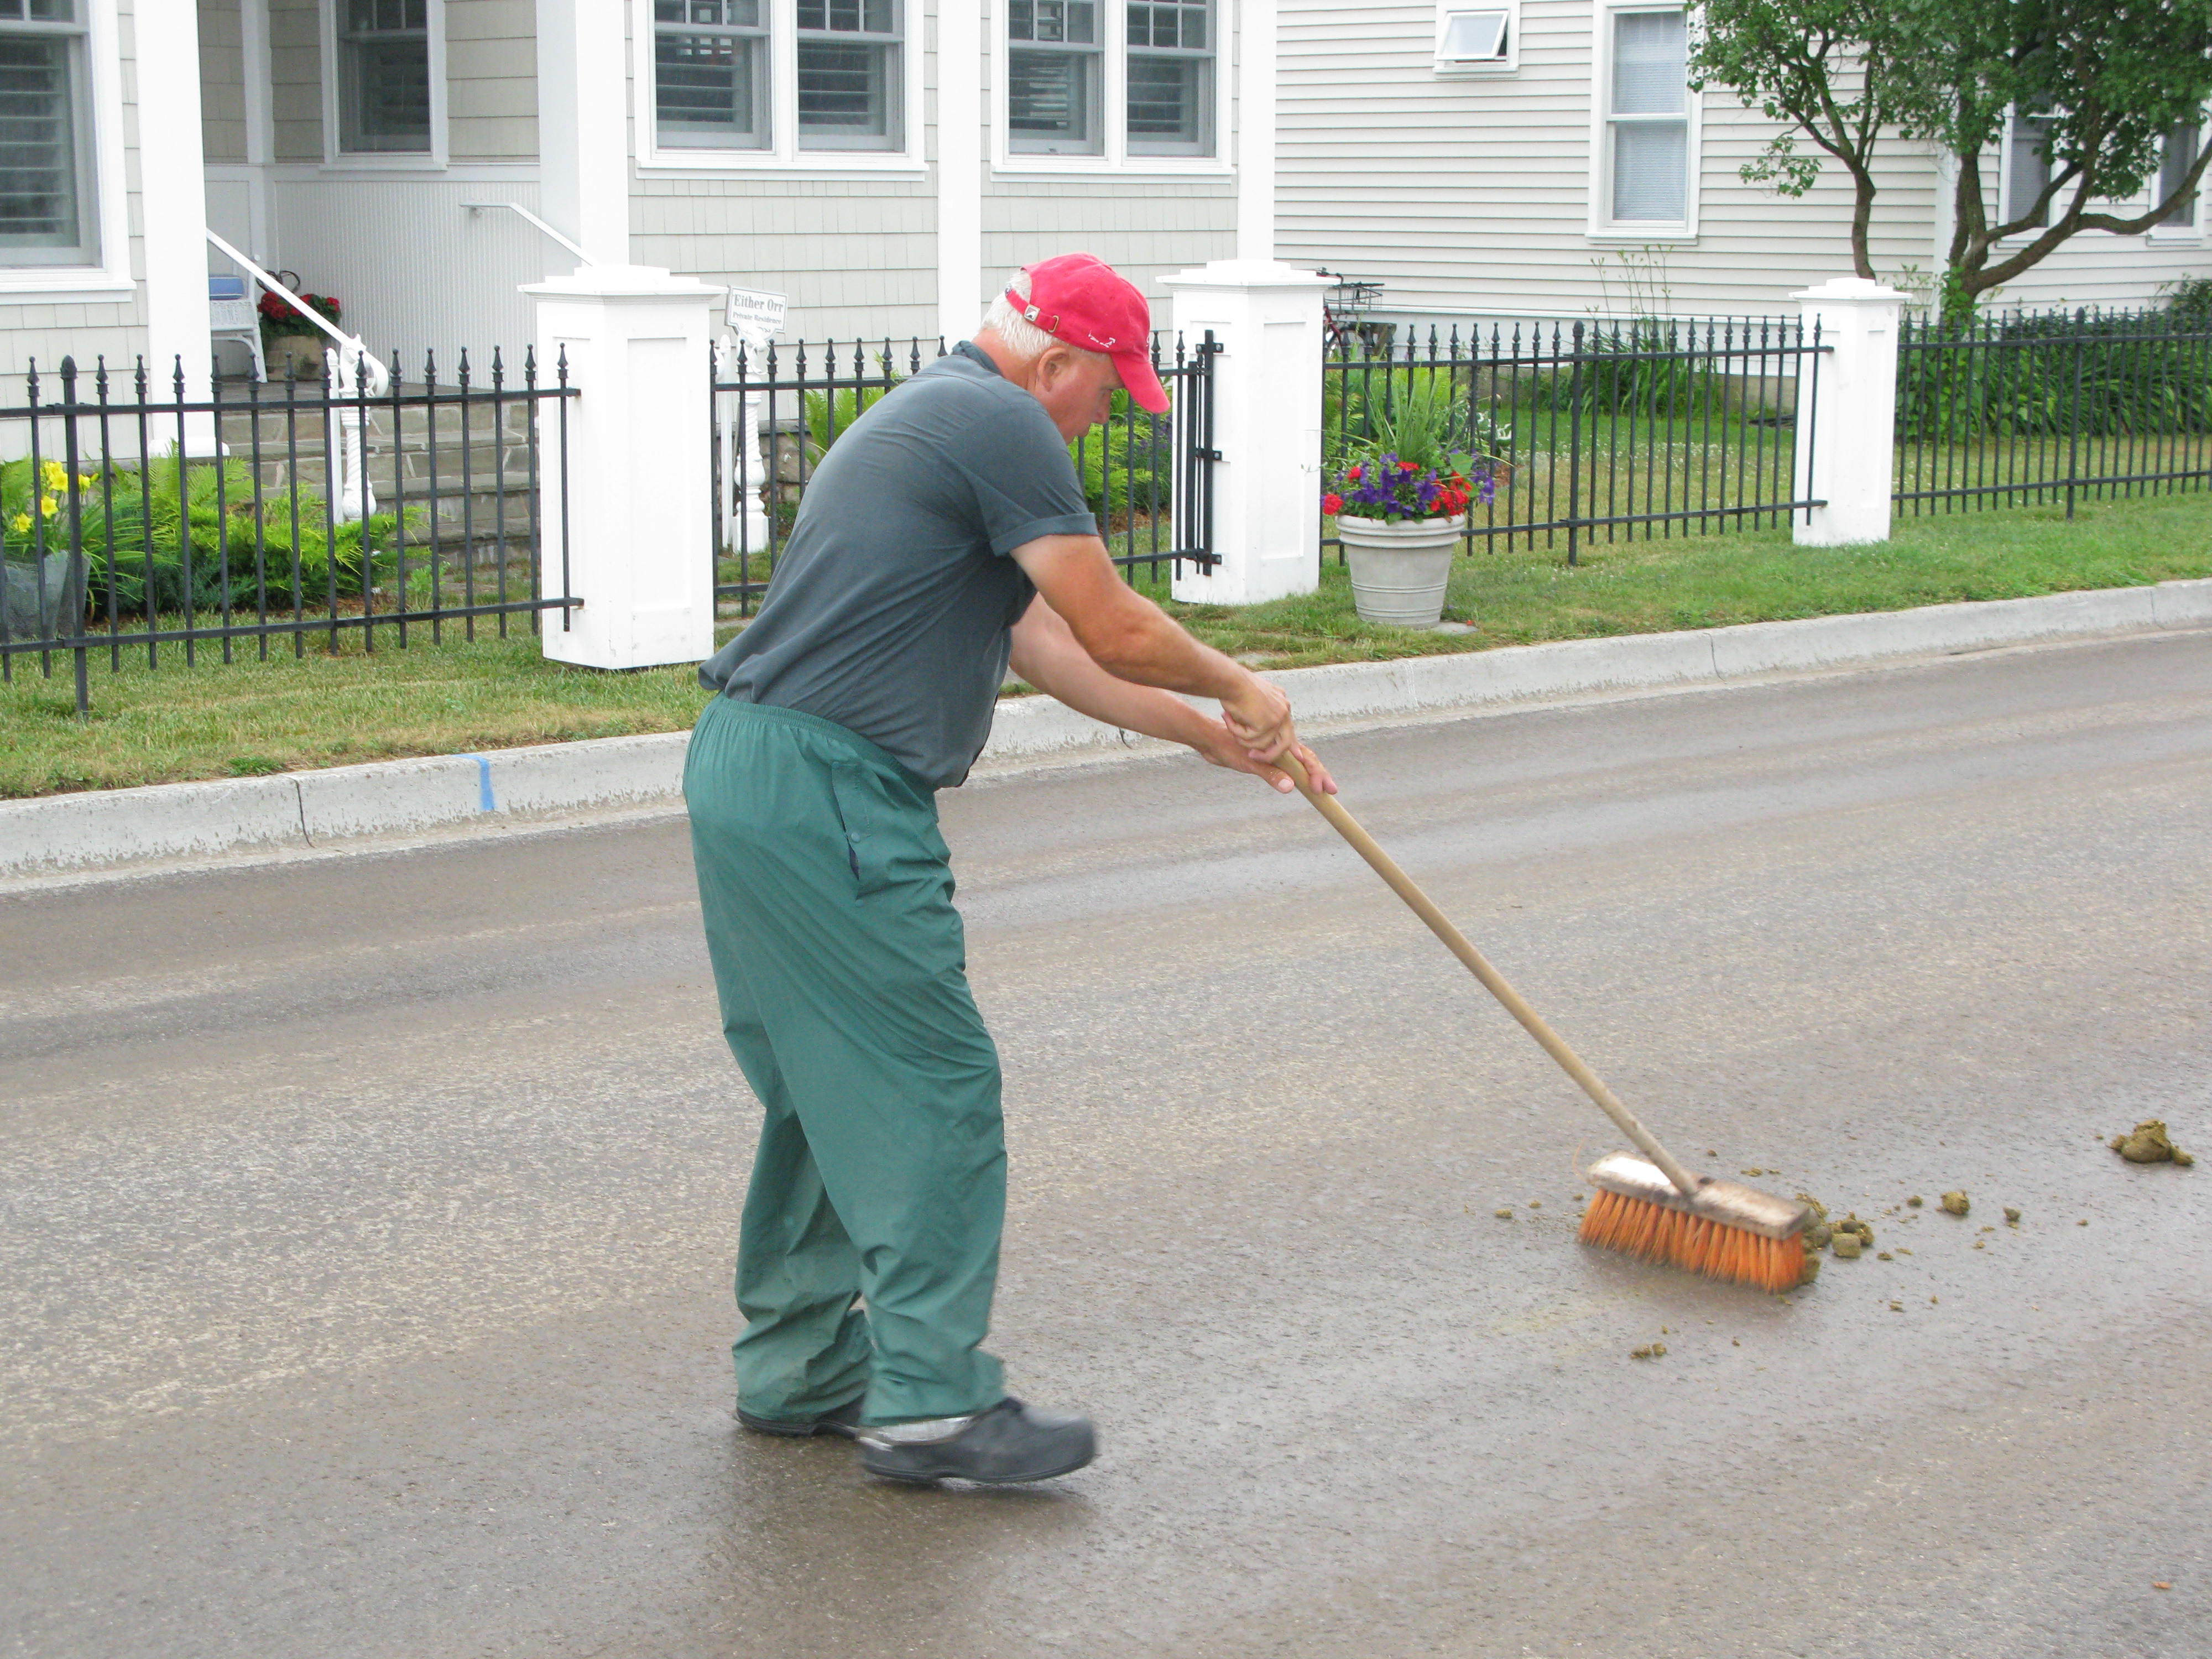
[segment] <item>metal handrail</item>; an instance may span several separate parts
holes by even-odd
[[[372,395],[380,395],[389,389],[390,377],[386,366],[368,350],[359,337],[348,335],[307,304],[305,301],[210,228],[204,229],[208,242],[241,267],[263,288],[281,296],[309,323],[337,342],[342,369],[349,375],[356,365],[364,366],[369,373],[367,391]]]

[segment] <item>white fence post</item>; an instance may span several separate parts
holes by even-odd
[[[1221,349],[1212,362],[1213,447],[1220,458],[1212,465],[1213,547],[1219,562],[1209,572],[1186,566],[1173,578],[1173,597],[1192,603],[1242,605],[1316,591],[1319,585],[1323,324],[1322,295],[1333,279],[1273,261],[1228,260],[1162,278],[1173,295],[1173,323],[1187,349],[1196,349],[1209,330]]]
[[[1799,361],[1795,499],[1821,499],[1827,504],[1793,514],[1793,541],[1802,545],[1839,545],[1887,541],[1891,527],[1899,323],[1905,295],[1877,282],[1850,276],[1792,295],[1802,305],[1806,337],[1833,350]]]
[[[573,275],[525,287],[537,302],[538,387],[556,386],[562,353],[578,396],[568,401],[564,481],[555,400],[540,400],[540,518],[546,590],[556,589],[565,554],[571,595],[585,601],[566,618],[549,611],[542,629],[546,656],[579,665],[614,670],[697,661],[712,653],[714,625],[713,483],[708,390],[709,306],[722,291],[654,267],[586,265]]]

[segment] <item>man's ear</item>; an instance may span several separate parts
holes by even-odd
[[[1036,362],[1036,382],[1041,390],[1055,386],[1076,361],[1074,353],[1063,343],[1054,343],[1041,354]]]

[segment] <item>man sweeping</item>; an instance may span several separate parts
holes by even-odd
[[[1199,643],[1121,580],[1099,536],[1066,446],[1105,416],[1116,388],[1155,413],[1169,404],[1149,357],[1149,307],[1135,288],[1093,256],[1071,253],[1018,273],[975,336],[868,409],[822,460],[755,621],[700,670],[714,697],[696,724],[684,780],[706,930],[727,1039],[765,1114],[740,1233],[736,1295],[744,1327],[734,1346],[739,1420],[766,1434],[856,1437],[866,1468],[896,1480],[1035,1481],[1082,1468],[1096,1450],[1088,1420],[1038,1412],[1006,1395],[1000,1363],[985,1352],[1006,1197],[999,1057],[972,1000],[934,792],[962,783],[986,738],[1006,670],[1099,720],[1190,746],[1211,762],[1293,787],[1272,762],[1297,744],[1287,698],[1233,660]],[[1170,692],[1218,698],[1222,717],[1209,720]],[[1334,788],[1310,750],[1297,748],[1318,787]]]

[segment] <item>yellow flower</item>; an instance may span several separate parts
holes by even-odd
[[[68,480],[66,470],[58,462],[49,460],[43,463],[40,469],[41,480],[48,490],[58,490],[65,487]]]
[[[32,521],[28,512],[20,512],[10,522],[9,527],[12,532],[20,534],[28,532]]]
[[[60,503],[58,498],[49,495],[42,498],[40,503],[40,510],[41,517],[51,518],[56,515],[59,509]]]
[[[81,489],[88,491],[95,487],[97,481],[94,474],[79,475],[77,482]]]

